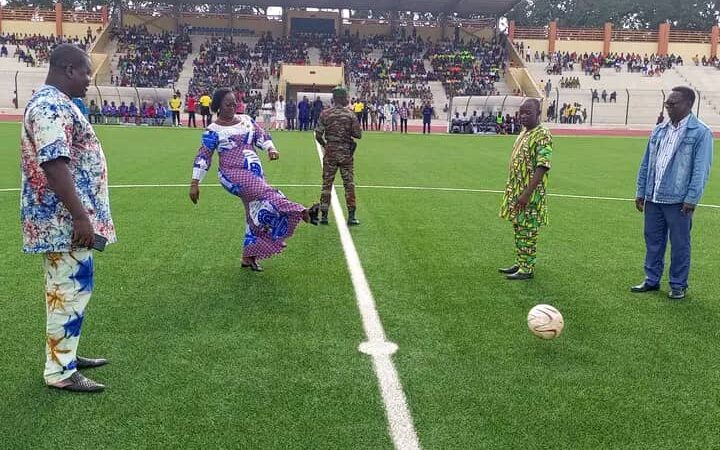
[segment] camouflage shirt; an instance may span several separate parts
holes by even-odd
[[[354,138],[361,139],[362,132],[356,116],[346,108],[337,106],[324,110],[321,114],[315,131],[325,138],[327,143],[326,150],[349,150]]]

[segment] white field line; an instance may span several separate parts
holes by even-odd
[[[409,190],[428,191],[463,192],[501,194],[505,191],[486,189],[460,188],[438,187],[408,186],[365,185],[356,185],[356,188],[365,189]],[[562,194],[549,193],[548,196],[553,197],[577,199],[599,200],[610,201],[633,201],[636,199],[615,197]],[[188,183],[182,184],[134,184],[114,185],[108,186],[113,189],[134,188],[159,188],[182,187],[189,187]],[[273,184],[273,186],[280,187],[320,187],[320,185],[312,184]],[[0,192],[19,192],[20,188],[0,188]],[[698,206],[703,207],[720,209],[720,205],[706,204],[699,204]],[[202,184],[206,187],[220,187],[220,184]]]
[[[359,349],[372,357],[374,368],[385,407],[387,420],[390,428],[390,433],[396,450],[410,450],[419,449],[420,445],[399,376],[392,360],[392,355],[397,349],[397,345],[387,340],[373,296],[348,227],[345,220],[334,185],[331,192],[331,204],[351,278],[355,291],[360,314],[367,341],[360,344]],[[323,153],[320,145],[316,143],[318,155],[322,164]]]

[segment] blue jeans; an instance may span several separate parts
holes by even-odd
[[[679,288],[684,289],[688,287],[688,277],[690,268],[692,215],[681,212],[682,204],[661,204],[645,201],[644,234],[646,245],[645,270],[647,283],[654,286],[659,285],[663,274],[665,252],[669,235],[671,246],[671,262],[669,275],[671,288]]]

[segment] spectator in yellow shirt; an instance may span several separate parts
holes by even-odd
[[[200,112],[202,119],[203,127],[206,127],[210,125],[212,121],[212,116],[210,110],[210,106],[212,102],[212,98],[209,96],[208,92],[204,92],[202,96],[198,99],[200,106]]]
[[[357,118],[359,123],[362,123],[362,118],[365,107],[364,103],[360,100],[358,100],[353,106],[353,110]]]
[[[173,126],[181,126],[180,117],[180,109],[182,105],[182,101],[176,92],[169,101],[170,109],[172,113],[172,120]]]

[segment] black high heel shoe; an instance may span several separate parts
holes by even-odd
[[[249,268],[253,271],[258,272],[263,272],[264,270],[254,259],[252,262],[248,264],[241,262],[241,267],[244,268]]]
[[[319,221],[320,205],[316,203],[309,208],[308,213],[310,219],[309,222],[313,225],[318,225]]]

